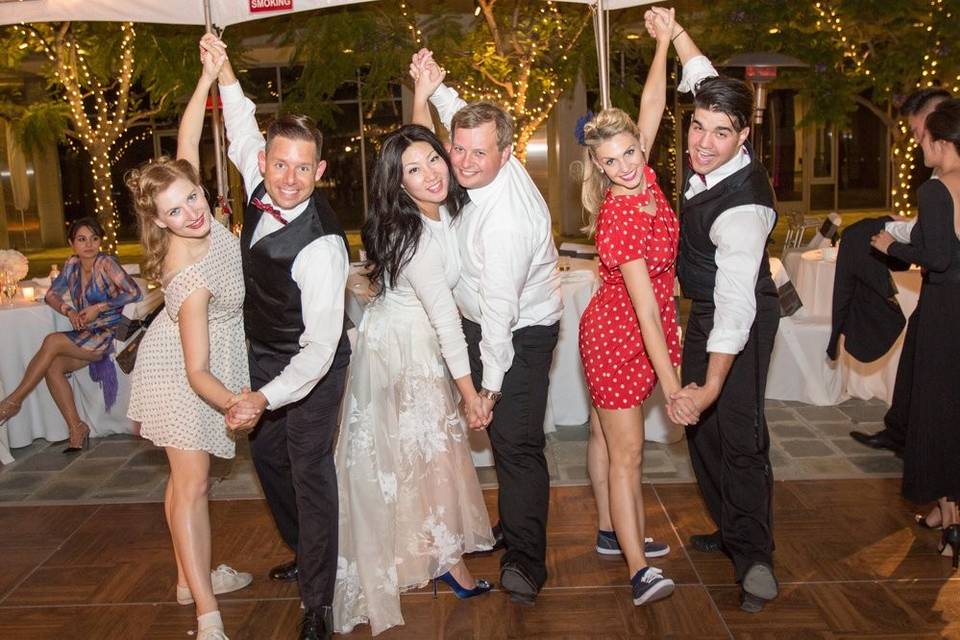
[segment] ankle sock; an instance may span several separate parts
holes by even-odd
[[[219,610],[217,610],[198,616],[198,629],[201,630],[208,628],[223,628],[222,618]]]

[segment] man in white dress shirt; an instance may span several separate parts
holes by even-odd
[[[673,397],[692,399],[700,413],[700,421],[686,429],[691,460],[703,498],[719,531],[691,537],[691,546],[703,551],[725,551],[733,560],[737,579],[741,583],[744,611],[756,612],[779,593],[773,570],[772,476],[769,458],[769,435],[764,414],[765,381],[780,315],[777,290],[770,275],[766,245],[776,220],[775,197],[767,174],[748,143],[753,110],[753,92],[743,81],[720,77],[683,29],[677,25],[673,40],[684,67],[680,91],[695,92],[695,109],[688,134],[689,168],[680,210],[681,227],[678,274],[684,295],[693,300],[683,348],[682,371],[685,387]],[[671,413],[685,410],[679,403],[671,403]],[[676,413],[678,423],[687,416]]]
[[[489,102],[465,103],[452,88],[442,85],[442,74],[430,99],[451,136],[450,158],[456,180],[468,190],[470,200],[456,223],[461,257],[461,277],[453,292],[462,315],[474,382],[479,388],[478,406],[467,408],[476,425],[491,417],[489,432],[499,484],[498,505],[504,552],[501,558],[500,584],[518,602],[531,605],[546,579],[546,527],[549,497],[549,475],[544,454],[545,440],[543,428],[552,355],[557,342],[562,303],[551,219],[546,203],[522,164],[512,155],[513,121],[500,107]],[[414,112],[415,123],[433,126],[425,104]],[[415,64],[430,53],[423,50],[414,56]]]
[[[274,568],[270,577],[280,580],[298,580],[305,614],[299,638],[330,638],[333,631],[331,608],[337,561],[338,496],[333,456],[338,411],[351,350],[343,326],[346,277],[349,271],[349,256],[345,236],[323,194],[314,189],[327,164],[320,159],[322,137],[311,120],[304,116],[286,116],[271,122],[265,139],[255,118],[255,105],[245,96],[228,62],[219,76],[230,159],[241,172],[249,198],[241,241],[246,292],[244,310],[253,392],[231,411],[261,418],[250,439],[255,467],[273,516],[284,542],[297,554],[294,562]]]

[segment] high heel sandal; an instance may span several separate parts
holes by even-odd
[[[79,452],[87,448],[89,444],[90,427],[83,421],[79,422],[69,427],[69,446],[63,450],[63,454],[71,454]]]
[[[943,524],[932,525],[927,521],[927,517],[931,514],[925,514],[917,513],[914,517],[916,523],[918,527],[926,529],[941,529]],[[939,505],[937,505],[935,510],[940,511]],[[941,523],[942,521],[942,511],[941,513]],[[932,509],[930,513],[933,513]]]
[[[10,418],[16,415],[20,411],[21,405],[20,403],[15,403],[9,400],[3,399],[5,400],[0,401],[0,425],[2,425]]]
[[[451,588],[458,599],[465,599],[485,594],[490,591],[492,587],[488,581],[481,579],[475,580],[476,586],[471,589],[467,589],[460,585],[449,571],[444,574],[433,579],[434,598],[437,598],[437,581],[441,580]]]
[[[940,551],[941,555],[952,555],[952,566],[955,571],[960,567],[960,524],[953,524],[943,529],[941,538]]]

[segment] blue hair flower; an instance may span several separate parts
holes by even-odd
[[[574,133],[578,144],[583,145],[585,144],[584,126],[595,117],[592,111],[589,111],[577,120]]]

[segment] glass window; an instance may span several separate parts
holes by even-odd
[[[815,126],[814,139],[813,178],[828,178],[833,177],[832,155],[833,141],[833,128],[829,125],[819,124]]]
[[[803,174],[802,167],[802,130],[796,127],[802,116],[797,107],[797,92],[793,90],[776,90],[769,95],[765,118],[765,125],[771,133],[771,143],[774,157],[766,156],[766,166],[779,201],[799,201],[803,200],[802,187]]]
[[[857,109],[851,117],[849,126],[839,132],[838,167],[839,207],[849,209],[882,207],[886,205],[887,181],[887,151],[886,147],[887,131],[885,124],[872,112],[862,105],[858,105]]]

